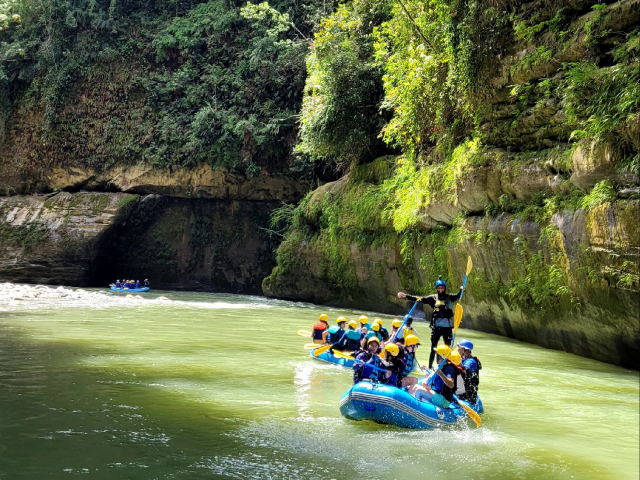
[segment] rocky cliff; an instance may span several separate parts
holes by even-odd
[[[280,247],[277,266],[263,284],[264,293],[268,296],[374,310],[397,314],[406,312],[407,304],[395,296],[399,290],[421,295],[431,294],[436,276],[443,273],[453,290],[460,285],[465,272],[467,256],[471,256],[474,265],[466,294],[463,327],[477,329],[631,368],[640,368],[640,305],[638,265],[640,260],[640,199],[621,199],[590,209],[564,210],[554,213],[544,226],[519,214],[503,213],[493,217],[477,215],[468,216],[454,227],[402,234],[390,230],[371,240],[366,237],[335,240],[321,226],[327,219],[320,219],[314,204],[355,186],[347,179],[324,187],[310,198],[298,228]]]
[[[185,288],[257,294],[261,292],[261,282],[274,266],[274,241],[264,232],[268,225],[270,212],[284,201],[293,202],[300,198],[306,187],[304,183],[278,177],[250,179],[202,168],[173,174],[152,169],[130,169],[98,175],[82,170],[53,171],[48,178],[49,184],[39,183],[47,189],[107,188],[137,193],[68,192],[0,197],[0,248],[2,252],[0,279],[15,282],[48,283],[84,286],[104,286],[119,277],[134,278],[148,277],[156,288]]]
[[[640,9],[637,0],[627,0],[609,4],[567,1],[551,4],[536,2],[499,2],[484,10],[464,1],[434,2],[428,11],[417,1],[408,4],[418,15],[412,22],[400,12],[382,25],[374,47],[385,63],[385,97],[379,108],[393,106],[393,117],[380,134],[403,149],[400,155],[353,161],[347,175],[314,191],[291,213],[286,238],[278,249],[278,265],[262,285],[266,295],[399,313],[406,307],[396,296],[398,291],[427,294],[440,273],[456,288],[461,281],[468,254],[475,263],[469,284],[463,325],[621,365],[639,369],[640,337],[640,213],[639,209],[640,91],[639,48]],[[328,86],[334,79],[331,72],[317,71],[303,104],[313,106],[306,114],[313,119],[328,94],[316,87],[325,77]],[[335,32],[333,25],[322,36],[324,42]],[[357,1],[350,15],[359,16]],[[345,27],[343,36],[355,35]]]

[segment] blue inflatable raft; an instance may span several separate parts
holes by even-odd
[[[354,360],[344,359],[346,358],[336,356],[329,350],[322,353],[317,357],[313,355],[314,348],[310,352],[310,356],[313,358],[338,365],[349,368],[352,368],[354,364]]]
[[[466,419],[467,415],[461,407],[443,409],[428,402],[421,402],[405,391],[392,386],[383,385],[361,380],[342,396],[340,403],[340,411],[343,416],[352,420],[371,420],[378,423],[389,424],[404,428],[419,429],[427,429],[455,424]],[[483,413],[483,407],[479,396],[477,402],[469,406],[479,414]]]
[[[126,288],[128,289],[122,288],[118,288],[114,286],[111,286],[111,290],[114,291],[131,293],[132,292],[138,293],[141,292],[145,292],[149,291],[149,287],[133,288]]]

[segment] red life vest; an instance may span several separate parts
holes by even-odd
[[[317,322],[313,324],[313,331],[312,338],[315,340],[323,340],[323,338],[322,333],[327,330],[328,326],[328,324],[324,322],[320,321]]]

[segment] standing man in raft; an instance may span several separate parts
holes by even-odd
[[[446,284],[441,275],[439,278],[435,283],[437,294],[430,295],[426,297],[418,297],[399,292],[397,298],[405,298],[410,301],[416,301],[423,304],[429,305],[433,310],[430,326],[432,330],[431,337],[431,350],[428,369],[432,369],[435,356],[435,349],[441,336],[445,344],[451,347],[453,332],[453,319],[454,315],[452,307],[452,303],[459,299],[463,291],[462,286],[457,294],[450,294],[446,293]]]

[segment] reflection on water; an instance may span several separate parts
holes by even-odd
[[[472,331],[461,332],[473,341],[483,364],[481,391],[486,410],[482,428],[468,427],[433,431],[408,431],[389,426],[348,421],[339,415],[338,398],[351,385],[352,371],[311,359],[302,346],[307,339],[295,335],[299,328],[307,329],[322,311],[354,318],[358,312],[244,296],[165,292],[152,292],[139,299],[97,290],[22,287],[20,292],[0,284],[0,478],[65,478],[79,474],[99,479],[206,478],[452,478],[638,478],[638,374],[574,356]],[[423,324],[416,326],[421,338],[428,338],[428,328]],[[417,357],[423,364],[428,355],[423,346]]]

